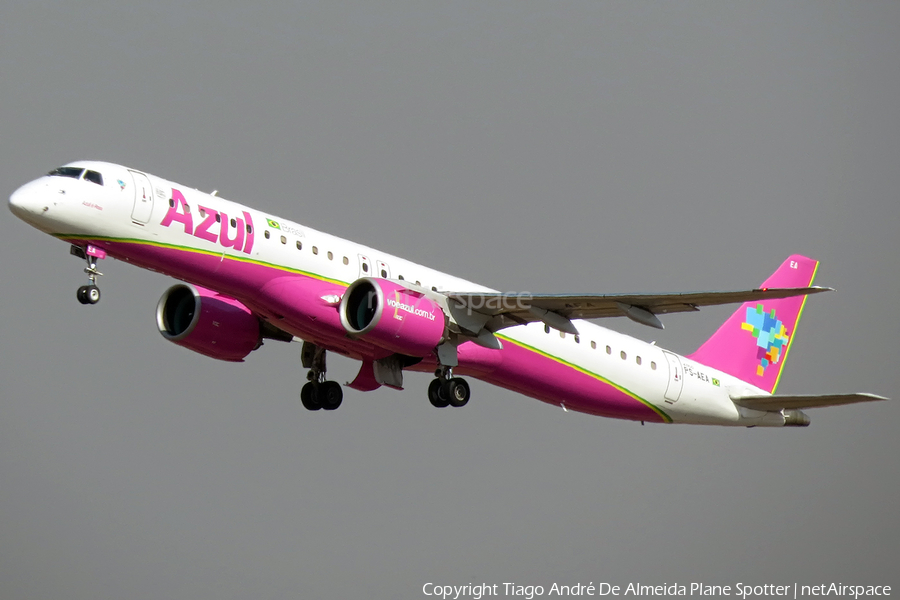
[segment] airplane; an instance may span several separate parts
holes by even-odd
[[[166,340],[221,361],[241,362],[267,340],[301,342],[301,364],[309,371],[299,397],[306,410],[334,410],[342,404],[343,388],[326,377],[326,353],[333,352],[361,362],[359,373],[345,386],[363,392],[385,387],[403,389],[405,371],[435,373],[426,394],[433,407],[462,407],[471,399],[466,375],[570,411],[647,423],[673,423],[757,427],[808,426],[811,420],[802,409],[887,399],[873,394],[778,395],[776,391],[808,296],[831,289],[812,285],[819,261],[798,255],[791,256],[758,288],[737,291],[646,294],[549,294],[501,293],[357,243],[129,167],[98,161],[75,161],[19,187],[8,199],[11,211],[28,224],[70,245],[70,253],[85,261],[88,284],[77,289],[77,301],[90,306],[100,300],[98,261],[110,257],[181,280],[164,292],[156,307],[157,327]],[[738,302],[741,306],[695,353],[684,356],[585,320],[623,316],[647,326],[662,329],[661,315]]]

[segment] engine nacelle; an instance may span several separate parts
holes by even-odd
[[[259,320],[250,310],[238,301],[209,290],[186,284],[179,284],[167,289],[158,303],[156,316],[159,332],[169,341],[215,359],[234,362],[242,362],[246,356],[262,344],[262,332]]]
[[[446,319],[442,308],[424,294],[387,280],[371,278],[361,278],[350,285],[343,295],[339,309],[341,322],[346,331],[352,336],[393,352],[414,357],[425,357],[445,339]]]

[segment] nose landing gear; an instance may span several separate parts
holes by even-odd
[[[77,291],[77,299],[82,304],[97,304],[102,296],[96,282],[97,278],[103,275],[97,269],[97,260],[105,258],[106,252],[91,245],[87,245],[87,251],[77,246],[72,245],[69,253],[86,260],[88,266],[83,271],[88,274],[90,283],[89,285],[79,287]]]

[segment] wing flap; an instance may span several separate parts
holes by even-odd
[[[800,409],[821,407],[842,405],[870,401],[883,401],[889,399],[882,396],[865,393],[849,394],[809,395],[785,395],[732,397],[733,402],[738,405],[750,409],[766,411],[779,411],[785,409]]]

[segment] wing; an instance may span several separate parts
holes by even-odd
[[[841,405],[869,401],[879,401],[888,400],[888,398],[872,394],[862,393],[854,394],[806,395],[743,396],[731,398],[735,403],[746,408],[765,411],[779,411],[783,409],[800,409]]]
[[[568,333],[578,334],[570,319],[587,319],[626,316],[639,323],[660,329],[665,328],[656,315],[682,312],[697,311],[700,307],[812,294],[833,289],[824,287],[801,287],[797,288],[772,288],[735,291],[646,294],[539,295],[508,293],[467,293],[445,292],[446,296],[457,303],[470,314],[475,313],[489,319],[482,326],[491,331],[525,323],[541,321],[552,327]]]

